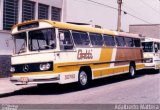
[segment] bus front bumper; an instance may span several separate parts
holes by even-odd
[[[154,70],[160,69],[160,64],[149,63],[145,63],[145,69],[156,69]]]
[[[56,75],[42,75],[28,76],[12,76],[10,79],[11,82],[16,85],[24,85],[35,84],[39,84],[54,83],[59,83],[60,81],[60,75],[58,74],[54,74]]]

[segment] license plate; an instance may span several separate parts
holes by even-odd
[[[23,84],[25,84],[29,81],[28,77],[21,77],[20,80]]]

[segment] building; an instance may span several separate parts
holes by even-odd
[[[140,34],[145,37],[158,38],[160,39],[160,24],[142,24],[138,25],[130,25],[129,28],[129,32],[134,33]]]
[[[44,19],[48,19],[52,20],[61,21],[62,19],[62,10],[63,0],[0,0],[0,12],[1,10],[0,17],[0,77],[7,76],[9,75],[10,61],[10,57],[12,53],[13,47],[13,46],[10,33],[11,27],[15,24],[25,21],[29,20]]]

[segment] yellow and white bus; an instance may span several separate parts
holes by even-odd
[[[144,56],[144,60],[145,59],[144,61],[145,67],[147,69],[153,69],[157,70],[160,69],[160,39],[152,38],[150,38],[146,37],[142,42],[143,49],[144,53],[143,52]]]
[[[138,70],[143,69],[144,65],[142,61],[143,59],[143,55],[139,37],[131,34],[125,33],[119,33],[115,31],[111,31],[106,29],[95,28],[87,26],[83,26],[72,24],[58,22],[46,20],[36,20],[34,21],[30,21],[15,25],[12,30],[12,34],[14,41],[15,47],[13,55],[11,59],[12,65],[11,70],[12,74],[11,81],[15,84],[34,84],[55,83],[64,84],[68,83],[77,82],[83,88],[87,87],[90,81],[96,79],[125,73],[129,72],[131,77],[135,77],[135,71]]]

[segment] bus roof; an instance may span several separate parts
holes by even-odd
[[[160,39],[156,38],[144,37],[142,42],[160,42]]]
[[[139,34],[135,34],[126,32],[118,32],[118,36],[130,37],[134,38],[138,38],[142,39],[142,36],[141,38]]]
[[[34,23],[47,23],[52,26],[57,28],[66,29],[81,31],[96,33],[107,34],[111,35],[115,35],[117,34],[113,31],[105,29],[96,28],[87,26],[79,25],[72,24],[60,22],[48,20],[30,20],[32,21],[28,21],[18,24],[14,25],[12,28],[12,34],[14,34],[13,30],[16,29],[18,30],[18,26],[19,27],[27,25]]]

